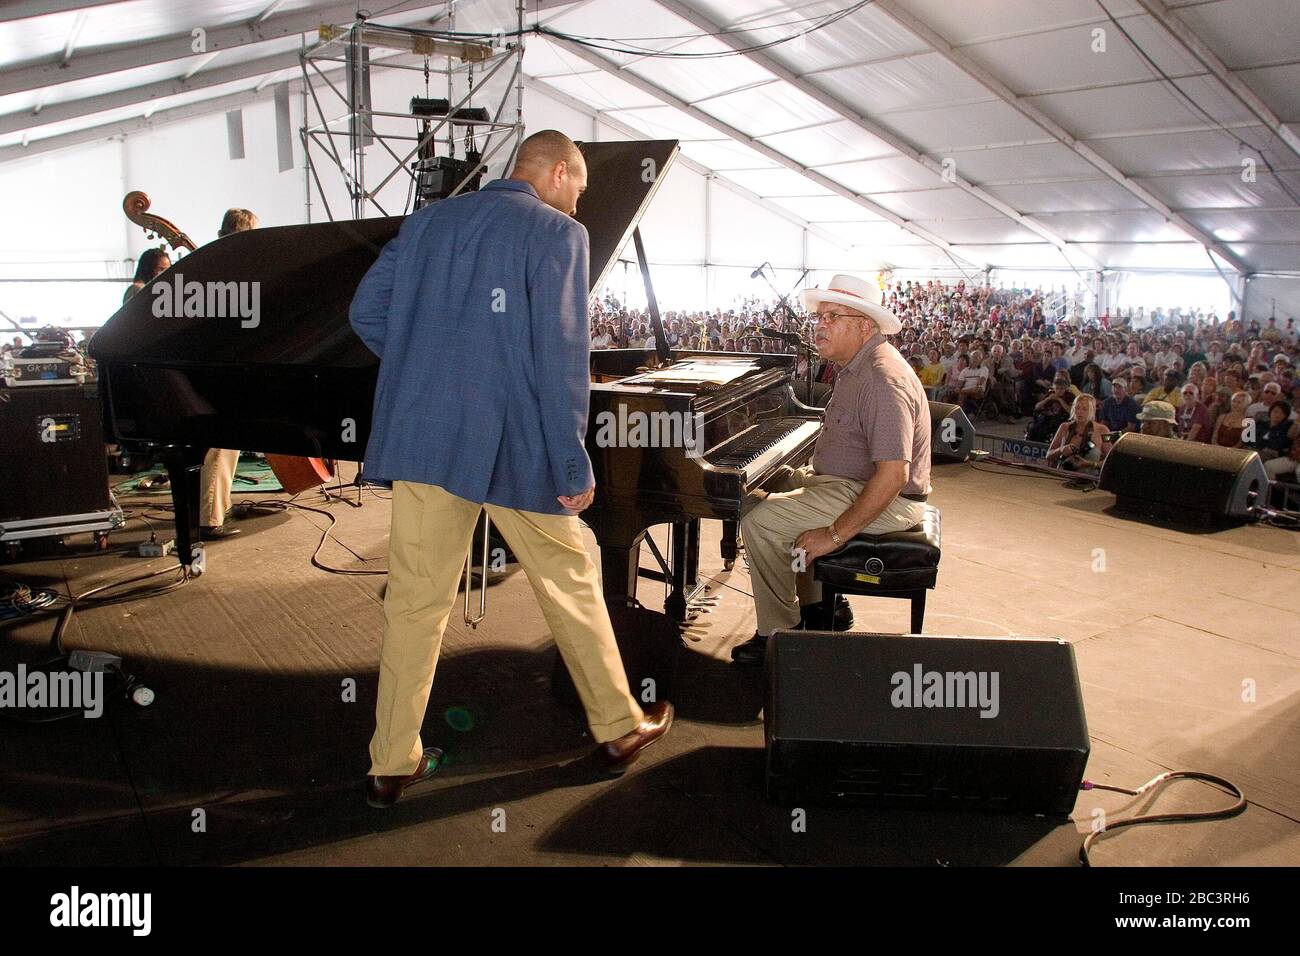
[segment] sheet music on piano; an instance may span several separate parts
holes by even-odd
[[[627,384],[678,385],[692,385],[710,388],[721,388],[759,369],[759,365],[754,360],[734,358],[699,358],[680,360],[665,368],[644,373],[625,380]]]

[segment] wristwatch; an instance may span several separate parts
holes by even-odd
[[[844,542],[835,529],[833,521],[827,528],[833,541],[837,547],[843,546]]]

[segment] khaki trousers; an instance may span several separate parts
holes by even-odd
[[[416,768],[423,750],[420,734],[445,628],[458,594],[469,544],[480,512],[485,509],[522,565],[584,707],[593,737],[602,743],[630,733],[645,716],[629,690],[595,565],[584,547],[578,517],[536,513],[470,502],[433,485],[396,481],[393,488],[388,580],[384,607],[386,626],[382,645],[375,732],[370,745],[371,775],[407,775]]]
[[[866,482],[813,473],[809,467],[793,470],[777,482],[774,492],[741,519],[742,534],[750,570],[757,621],[757,633],[769,637],[774,631],[794,627],[800,621],[800,606],[821,602],[821,585],[813,580],[811,570],[796,572],[792,548],[800,533],[827,526],[845,512],[861,492]],[[922,520],[925,504],[897,496],[862,532],[880,535],[905,530]]]
[[[201,488],[200,495],[200,524],[205,527],[221,526],[231,505],[231,491],[240,453],[236,450],[211,448],[206,453],[200,473]]]

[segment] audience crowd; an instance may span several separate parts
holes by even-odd
[[[1118,434],[1133,431],[1259,452],[1271,477],[1296,480],[1300,455],[1300,375],[1300,332],[1293,318],[1243,321],[1230,311],[1222,320],[1212,311],[1157,308],[1087,319],[1077,313],[1059,316],[1043,292],[929,280],[890,283],[884,290],[885,303],[903,322],[902,332],[890,338],[911,364],[932,399],[960,404],[972,418],[1023,423],[1025,440],[1047,444],[1046,460],[1066,470],[1096,469]],[[769,304],[753,299],[732,310],[668,311],[662,317],[670,347],[743,352],[786,352],[793,347],[758,334],[759,326],[798,327]],[[608,298],[592,305],[592,348],[654,347],[649,317]],[[815,368],[816,381],[833,385],[835,370],[828,362]]]

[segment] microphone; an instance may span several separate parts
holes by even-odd
[[[750,277],[752,279],[756,279],[762,275],[765,267],[771,263],[765,262],[751,272]]]
[[[764,337],[776,339],[792,344],[799,345],[804,344],[801,336],[796,333],[783,332],[777,329],[770,327],[761,327],[758,331]]]

